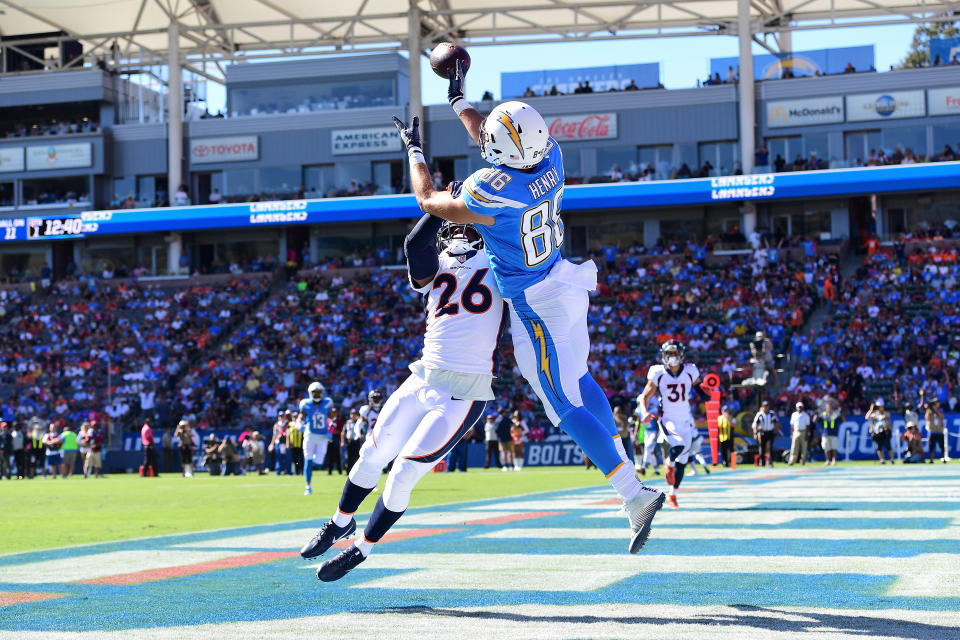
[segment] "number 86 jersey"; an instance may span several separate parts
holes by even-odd
[[[493,376],[498,337],[505,320],[505,304],[496,285],[487,256],[481,250],[460,256],[452,256],[445,252],[439,255],[439,270],[431,282],[423,287],[413,287],[417,292],[427,295],[427,316],[422,357],[418,364],[430,369],[439,369],[457,373]]]
[[[648,374],[648,380],[656,385],[661,401],[662,419],[677,422],[693,422],[692,412],[690,402],[693,396],[694,386],[697,382],[700,375],[696,366],[691,363],[685,363],[677,375],[673,375],[665,365],[659,364],[650,367]]]
[[[531,171],[525,171],[505,166],[498,166],[479,170],[465,180],[460,195],[468,209],[475,213],[495,218],[492,225],[475,224],[476,228],[483,238],[497,284],[503,296],[507,298],[516,298],[527,288],[543,280],[560,257],[564,236],[564,227],[561,217],[564,172],[560,146],[550,137],[543,157]],[[500,141],[507,145],[511,141]]]

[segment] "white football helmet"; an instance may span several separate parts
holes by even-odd
[[[544,157],[549,137],[548,127],[540,114],[524,102],[510,101],[497,105],[480,126],[479,145],[484,159],[493,164],[522,169],[536,166]]]
[[[325,389],[323,385],[317,381],[313,381],[308,387],[308,393],[311,399],[316,402],[323,400],[325,393]]]
[[[437,240],[438,248],[441,252],[445,251],[452,256],[458,256],[482,250],[484,245],[482,237],[473,225],[444,222],[438,234]]]

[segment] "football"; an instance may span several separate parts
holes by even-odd
[[[433,70],[438,76],[446,79],[450,70],[455,70],[455,65],[457,60],[462,60],[466,71],[470,66],[470,56],[464,48],[454,43],[444,42],[437,45],[430,54],[430,63]]]

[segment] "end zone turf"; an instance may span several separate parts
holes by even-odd
[[[459,637],[507,638],[582,637],[708,638],[881,637],[937,639],[960,636],[960,471],[953,467],[862,467],[819,470],[750,470],[694,478],[681,496],[681,510],[661,512],[648,545],[638,557],[626,554],[627,519],[608,503],[612,493],[605,487],[591,487],[410,510],[392,540],[379,545],[365,563],[338,583],[321,584],[313,573],[319,562],[303,562],[295,552],[320,520],[167,536],[0,557],[0,637],[29,638],[67,632],[73,638],[126,636],[183,638],[232,637],[280,638],[309,636],[339,638],[414,637],[419,639]]]

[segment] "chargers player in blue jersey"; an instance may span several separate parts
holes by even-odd
[[[299,428],[304,434],[303,446],[304,456],[304,472],[306,484],[304,495],[310,495],[312,491],[311,482],[314,465],[318,468],[322,468],[326,454],[327,446],[331,439],[328,426],[329,412],[334,406],[331,398],[325,396],[325,388],[320,382],[314,381],[308,387],[308,398],[302,399],[299,405]]]
[[[540,398],[550,420],[568,433],[611,482],[623,501],[631,525],[630,552],[635,554],[648,538],[653,517],[664,503],[665,495],[640,483],[623,447],[607,397],[588,371],[589,337],[587,328],[588,292],[597,288],[597,269],[592,261],[577,265],[560,256],[565,232],[561,215],[564,174],[561,151],[540,114],[528,104],[514,101],[500,104],[485,118],[463,98],[464,69],[461,63],[451,75],[447,99],[491,167],[475,172],[464,181],[460,196],[435,189],[423,155],[418,118],[414,118],[409,128],[395,116],[395,123],[408,151],[412,187],[422,211],[456,223],[471,223],[480,232],[497,285],[509,305],[515,356],[521,371]]]

